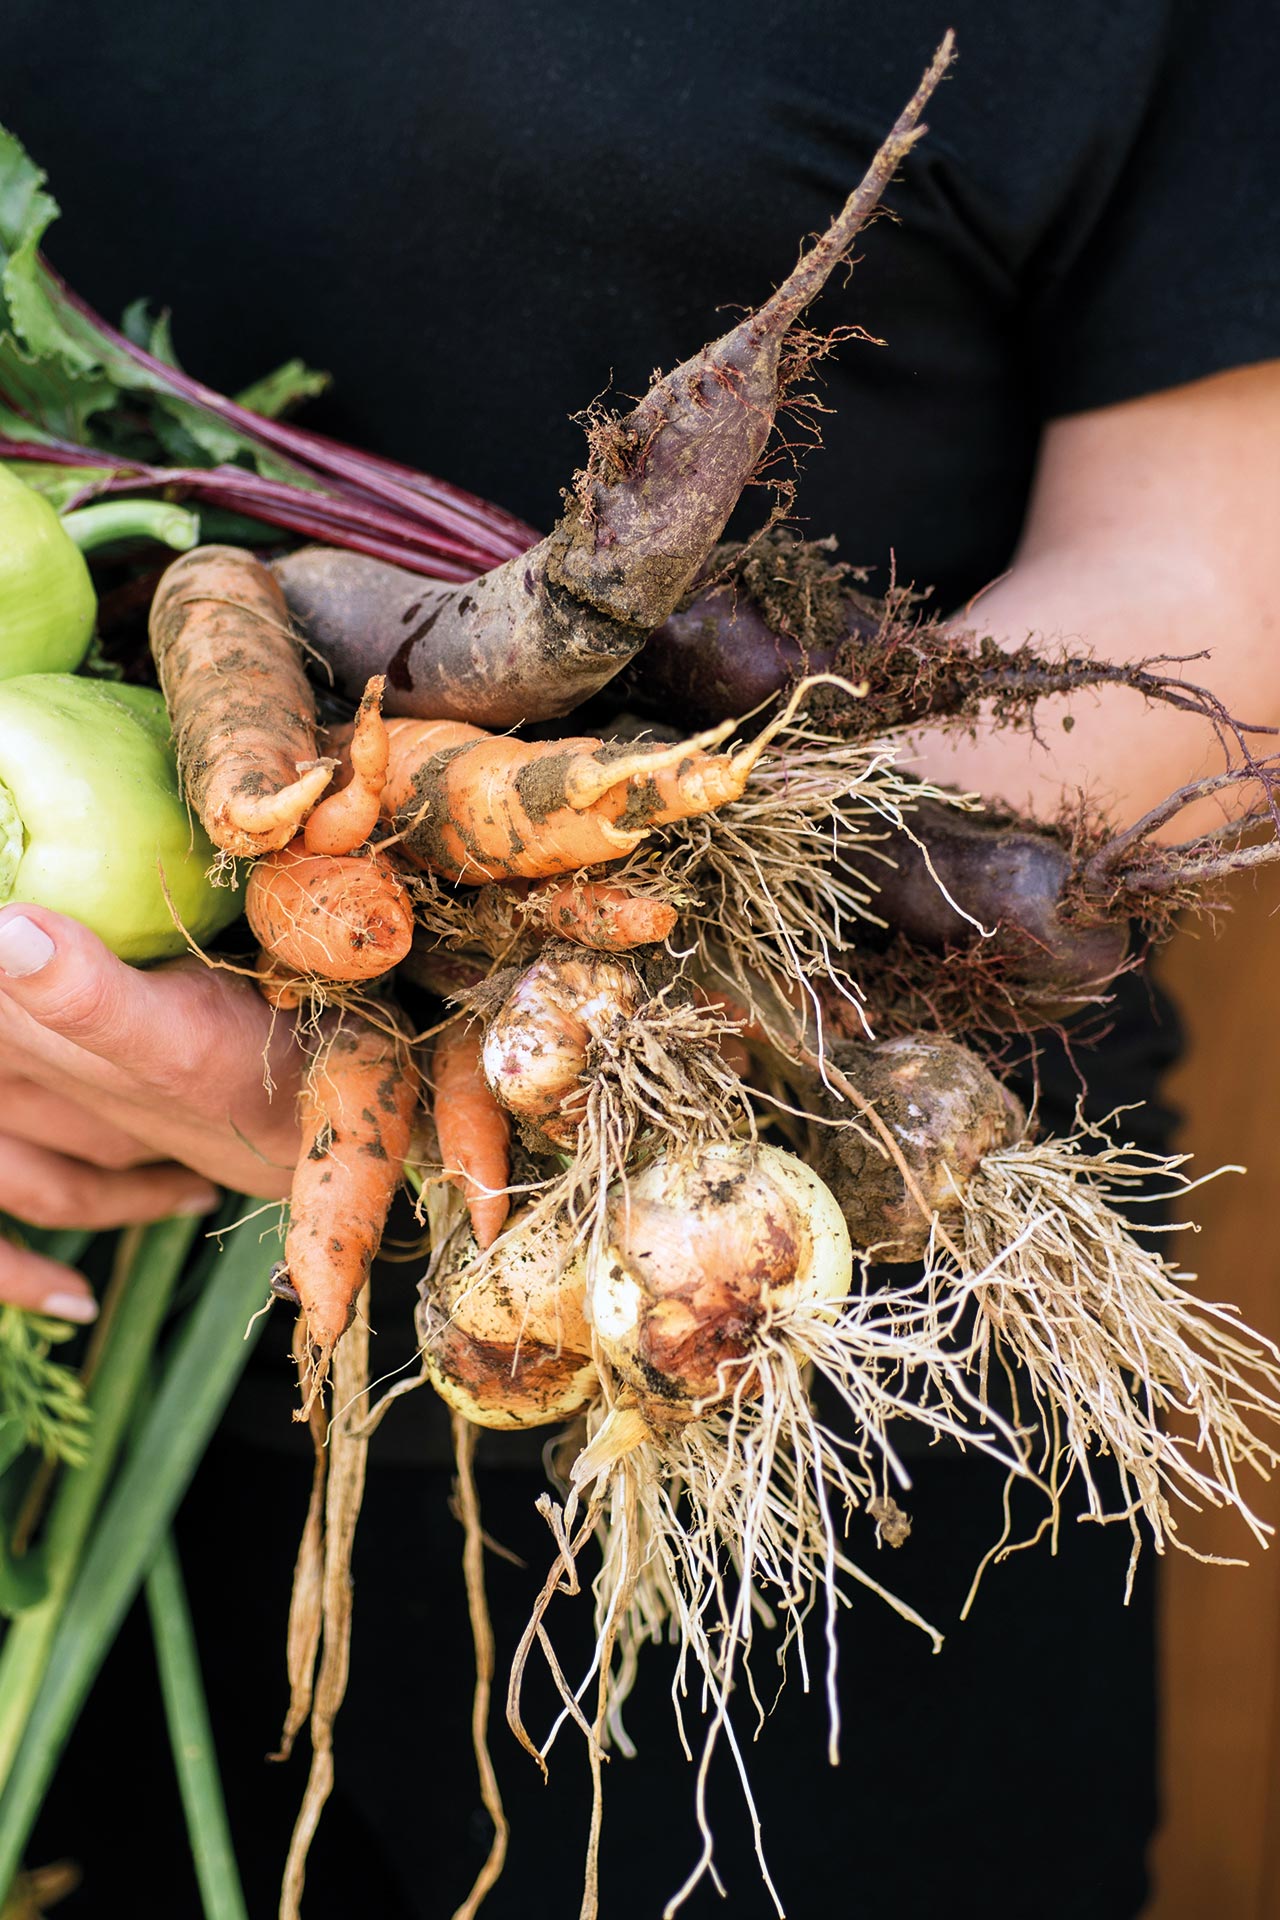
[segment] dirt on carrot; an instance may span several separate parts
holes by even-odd
[[[369,980],[385,974],[407,955],[413,940],[413,913],[406,888],[388,861],[374,853],[337,857],[308,853],[301,839],[255,863],[246,886],[246,916],[265,954],[280,967],[297,974],[338,982]]]
[[[378,822],[380,799],[387,777],[389,742],[380,707],[386,681],[379,675],[369,680],[356,714],[345,756],[350,768],[350,778],[320,802],[307,820],[303,838],[308,852],[336,856],[353,852],[367,841]]]
[[[319,1039],[301,1097],[302,1144],[291,1191],[290,1220],[280,1277],[292,1286],[302,1307],[308,1344],[301,1418],[306,1416],[327,1375],[332,1353],[351,1322],[359,1293],[366,1282],[403,1169],[420,1083],[408,1046],[398,1033],[346,1011],[324,1016],[319,1023]]]
[[[556,877],[627,856],[658,826],[714,810],[740,797],[780,718],[744,747],[722,753],[712,751],[735,730],[732,723],[676,744],[607,742],[589,737],[534,743],[487,735],[464,723],[390,721],[390,767],[381,805],[410,857],[443,877],[477,886],[489,880]]]
[[[286,847],[331,779],[334,761],[317,755],[315,704],[281,590],[269,571],[245,550],[207,545],[184,554],[166,570],[157,589],[150,614],[151,646],[171,721],[185,791],[214,845],[231,855],[251,856]]]

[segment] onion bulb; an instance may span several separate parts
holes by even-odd
[[[646,996],[643,984],[633,969],[617,961],[570,948],[547,951],[521,975],[487,1030],[483,1051],[484,1072],[496,1097],[510,1112],[536,1127],[556,1145],[573,1145],[584,1115],[587,1091],[584,1080],[590,1043],[631,1016]]]
[[[838,1205],[821,1179],[792,1155],[770,1146],[746,1142],[707,1144],[688,1154],[659,1156],[610,1195],[607,1244],[590,1273],[588,1307],[601,1349],[614,1369],[651,1411],[692,1416],[750,1384],[753,1354],[765,1328],[784,1329],[788,1317],[809,1312],[830,1316],[849,1290],[852,1268],[850,1237]]]
[[[509,1429],[543,1425],[570,1418],[591,1402],[599,1387],[583,1304],[585,1274],[581,1256],[572,1250],[567,1228],[544,1219],[527,1231],[530,1209],[512,1218],[500,1242],[482,1259],[472,1234],[465,1234],[446,1270],[430,1279],[416,1317],[425,1370],[436,1390],[451,1407],[478,1426]]]
[[[833,1047],[831,1057],[858,1092],[871,1100],[893,1136],[930,1212],[926,1215],[908,1188],[901,1169],[861,1123],[828,1133],[820,1163],[859,1250],[894,1264],[923,1258],[929,1246],[933,1215],[953,1216],[961,1210],[969,1183],[986,1155],[1023,1137],[1028,1123],[1021,1104],[969,1049],[940,1036],[914,1033],[871,1046],[853,1045]],[[849,1118],[850,1110],[833,1099],[825,1103],[831,1116]]]

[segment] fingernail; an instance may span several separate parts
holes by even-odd
[[[202,1215],[212,1210],[219,1198],[217,1191],[211,1187],[202,1187],[179,1200],[174,1210],[179,1217]]]
[[[54,955],[56,949],[53,941],[43,929],[23,915],[15,915],[0,923],[0,971],[10,978],[26,977],[40,971]]]
[[[99,1311],[97,1302],[91,1295],[72,1292],[50,1294],[42,1303],[41,1310],[51,1317],[79,1324],[86,1324],[96,1319]]]

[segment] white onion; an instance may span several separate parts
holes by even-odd
[[[441,1398],[473,1423],[492,1428],[518,1428],[552,1423],[574,1416],[595,1398],[600,1387],[593,1360],[591,1334],[584,1312],[585,1271],[581,1256],[571,1251],[566,1228],[542,1221],[526,1233],[528,1211],[513,1217],[495,1248],[481,1260],[473,1236],[466,1235],[448,1269],[434,1280],[417,1313],[425,1369]]]
[[[830,1315],[849,1290],[853,1264],[849,1234],[840,1210],[823,1181],[793,1156],[769,1145],[735,1142],[704,1145],[685,1157],[666,1155],[653,1161],[610,1197],[608,1245],[590,1273],[587,1306],[602,1350],[617,1374],[638,1394],[675,1412],[699,1411],[730,1394],[749,1375],[762,1328],[784,1328],[788,1317],[804,1313]]]

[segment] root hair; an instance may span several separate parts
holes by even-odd
[[[1280,1350],[1245,1326],[1234,1307],[1197,1298],[1185,1285],[1194,1278],[1139,1242],[1124,1209],[1164,1197],[1150,1190],[1153,1180],[1180,1197],[1197,1186],[1180,1172],[1188,1156],[1167,1157],[1108,1141],[1102,1126],[1080,1122],[1070,1138],[1012,1144],[988,1155],[965,1193],[962,1215],[951,1229],[964,1246],[961,1266],[946,1247],[936,1249],[929,1277],[940,1299],[971,1299],[979,1310],[969,1359],[985,1406],[992,1360],[1004,1369],[1015,1395],[1016,1421],[1033,1415],[1040,1450],[1037,1468],[1050,1492],[1054,1527],[1061,1493],[1072,1475],[1080,1476],[1090,1520],[1129,1525],[1133,1539],[1126,1598],[1147,1525],[1157,1553],[1170,1546],[1196,1555],[1180,1534],[1174,1508],[1233,1507],[1262,1546],[1271,1530],[1250,1511],[1238,1470],[1246,1465],[1265,1478],[1280,1461],[1280,1447],[1257,1429],[1280,1427]],[[1095,1462],[1109,1456],[1119,1476],[1120,1501],[1103,1489]],[[1147,1233],[1184,1230],[1147,1224]]]

